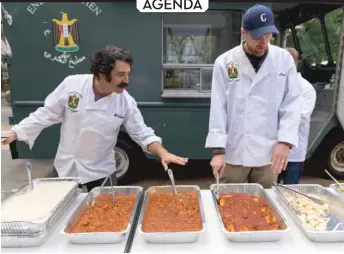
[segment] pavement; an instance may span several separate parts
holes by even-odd
[[[1,191],[10,191],[13,189],[17,189],[27,184],[28,178],[25,166],[27,159],[20,159],[12,160],[8,144],[7,146],[1,146]],[[208,188],[210,184],[214,183],[214,179],[211,175],[211,171],[209,167],[209,161],[191,161],[187,167],[176,169],[172,168],[175,176],[176,184],[181,185],[197,185],[201,188]],[[171,185],[167,175],[163,170],[160,164],[161,163],[153,162],[148,164],[144,170],[140,170],[142,174],[140,181],[133,184],[147,188],[154,185]],[[51,177],[53,165],[53,159],[31,159],[32,167],[32,178],[40,178]],[[1,103],[1,131],[9,131],[11,127],[9,124],[8,118],[13,114],[10,106],[3,97]],[[301,183],[316,183],[327,187],[333,181],[320,178],[302,177]]]
[[[1,153],[1,191],[8,191],[22,187],[28,183],[28,177],[26,169],[25,164],[28,160],[20,159],[12,160],[9,148],[2,148]],[[53,164],[53,160],[29,160],[32,164],[32,178],[44,178],[48,176],[52,171]]]
[[[27,184],[28,180],[27,172],[25,167],[26,159],[20,159],[12,160],[10,150],[8,145],[1,145],[1,191],[10,191],[13,189],[17,189]],[[32,178],[44,178],[50,175],[52,171],[53,165],[53,159],[33,159],[29,161],[32,163]],[[8,118],[12,115],[12,110],[10,106],[3,97],[2,93],[1,104],[1,131],[8,131],[12,128],[10,127]]]

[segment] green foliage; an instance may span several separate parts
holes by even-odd
[[[337,61],[338,56],[338,52],[340,40],[341,26],[343,15],[343,8],[342,8],[335,10],[325,16],[325,22],[329,39],[331,52],[333,60],[333,61]]]
[[[327,64],[328,60],[328,56],[326,50],[325,43],[325,39],[322,32],[321,23],[319,18],[314,18],[296,26],[296,31],[298,40],[300,45],[300,49],[302,53],[302,58],[306,60],[309,65],[322,64]],[[337,61],[340,38],[341,26],[342,19],[343,15],[343,8],[340,8],[326,14],[324,18],[332,57],[332,58],[335,63]],[[290,28],[288,29],[285,36],[284,46],[290,47],[294,47],[294,44]]]

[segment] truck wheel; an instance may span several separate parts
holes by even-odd
[[[335,145],[330,154],[329,167],[329,171],[335,178],[340,179],[344,179],[344,142],[341,142],[336,145]]]
[[[119,135],[117,144],[114,149],[115,153],[116,165],[116,174],[118,185],[123,185],[130,184],[134,183],[140,179],[140,175],[139,173],[142,169],[143,163],[146,158],[141,148],[129,138],[125,135]]]
[[[327,169],[336,179],[340,180],[344,179],[344,131],[340,128],[334,128],[329,132],[309,160],[306,161],[305,170],[307,169],[308,173],[307,175],[320,177],[324,177],[330,179],[324,170]]]
[[[126,175],[127,171],[128,173],[129,165],[129,157],[127,153],[121,148],[119,147],[115,147],[114,149],[115,153],[116,165],[116,175],[117,179],[119,179]]]

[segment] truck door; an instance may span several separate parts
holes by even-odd
[[[322,4],[317,5],[315,4],[311,6],[301,5],[294,9],[279,14],[280,23],[282,27],[280,46],[285,47],[295,47],[301,54],[300,64],[298,69],[304,78],[314,85],[317,93],[317,101],[311,119],[310,133],[309,135],[307,159],[305,163],[304,175],[316,177],[326,176],[324,169],[328,169],[337,179],[344,179],[344,133],[342,127],[339,128],[337,118],[344,127],[344,79],[342,70],[344,39],[343,28],[343,9],[340,5]]]
[[[344,127],[344,75],[343,66],[344,56],[343,52],[344,46],[344,19],[343,17],[341,30],[341,36],[339,41],[338,60],[336,71],[336,74],[333,81],[337,83],[335,84],[339,84],[338,95],[337,103],[336,108],[336,112],[337,116],[342,128]]]

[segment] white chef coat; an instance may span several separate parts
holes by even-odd
[[[269,52],[258,72],[256,73],[244,51],[243,46],[239,45],[219,56],[214,63],[212,86],[211,103],[208,135],[206,141],[206,148],[225,148],[227,164],[240,165],[248,167],[257,167],[267,165],[271,162],[271,153],[277,141],[289,143],[294,146],[298,146],[298,129],[300,121],[300,100],[301,96],[294,60],[287,50],[269,44]],[[238,76],[230,78],[230,69],[233,65],[237,70]]]
[[[289,161],[294,162],[301,162],[305,161],[306,156],[307,152],[308,140],[310,128],[311,115],[314,109],[316,101],[316,92],[312,84],[302,77],[300,73],[298,73],[298,80],[301,87],[302,94],[301,107],[301,119],[299,127],[298,138],[298,147],[291,148],[290,154]]]
[[[38,109],[12,128],[17,135],[19,141],[24,141],[28,143],[30,148],[34,145],[34,141],[43,129],[54,124],[61,123],[60,141],[55,159],[54,165],[60,177],[80,177],[83,184],[105,177],[115,172],[116,166],[114,152],[114,148],[116,144],[120,127],[123,124],[130,137],[146,151],[149,144],[156,141],[161,143],[161,139],[155,135],[153,130],[145,125],[143,118],[138,108],[135,100],[125,91],[121,94],[112,94],[96,101],[93,86],[93,75],[75,75],[69,76],[46,98],[44,106]],[[74,100],[79,100],[75,109],[70,103],[75,95]]]

